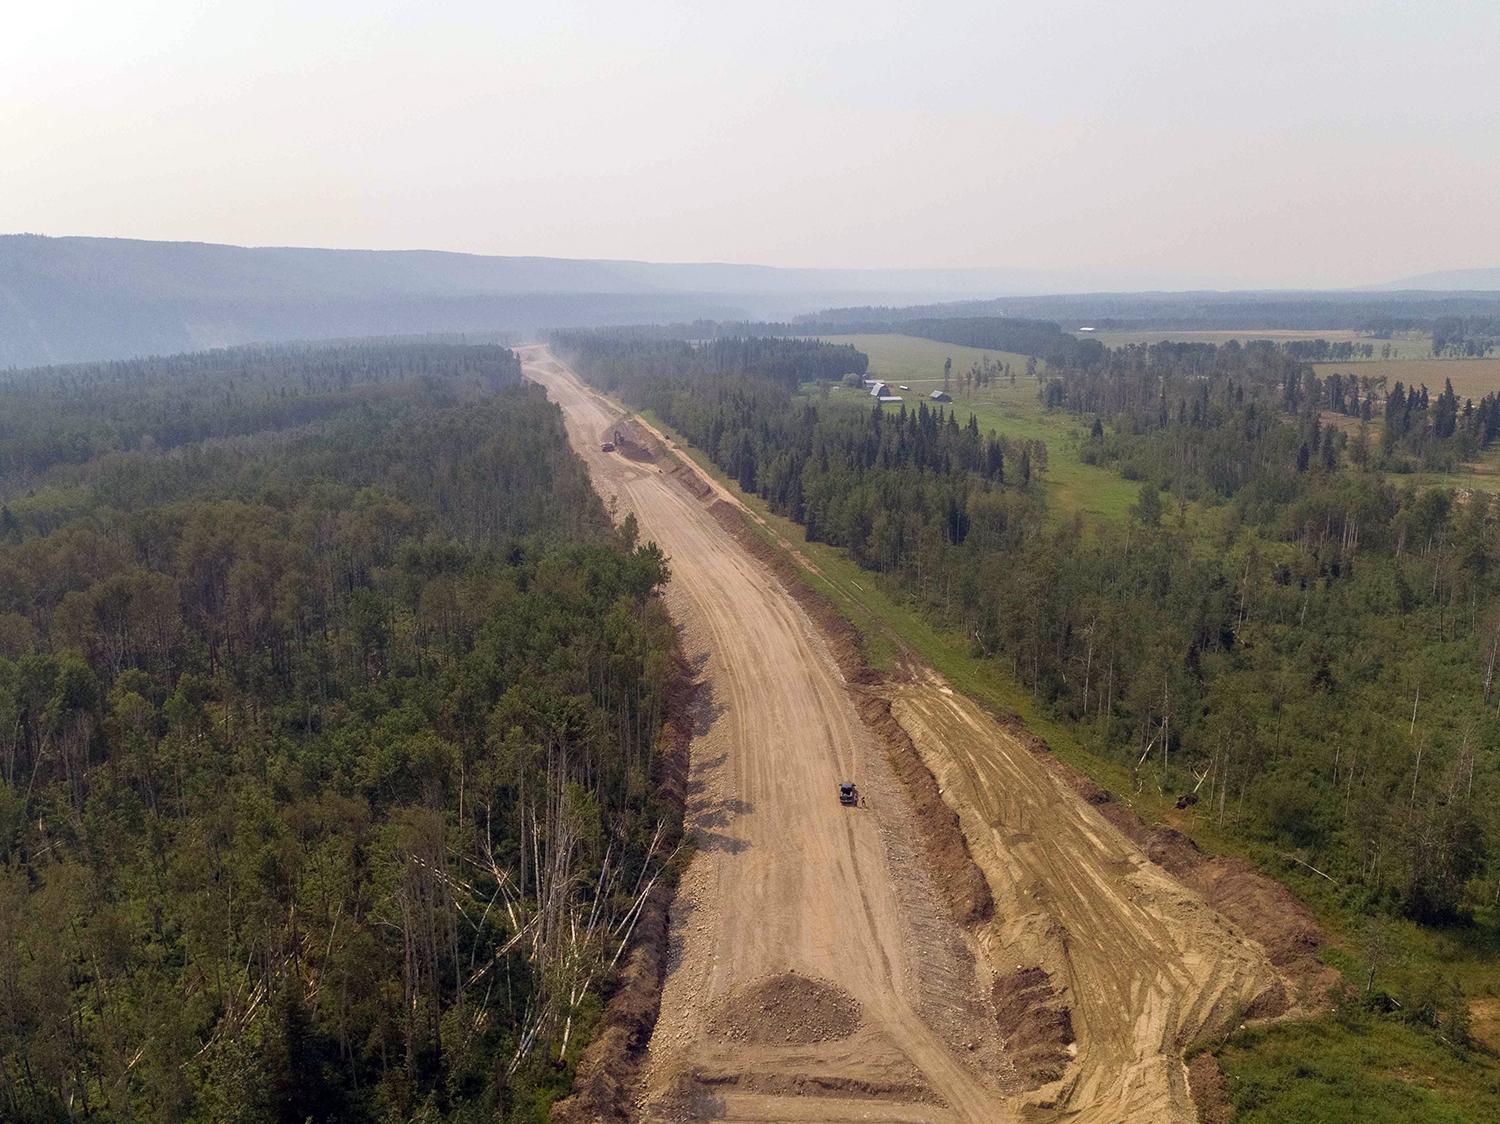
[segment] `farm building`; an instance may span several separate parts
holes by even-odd
[[[951,394],[941,390],[933,390],[929,396],[930,400],[936,402],[952,402]]]
[[[871,384],[869,392],[872,397],[882,398],[890,394],[890,390],[888,384],[882,381],[876,381]]]
[[[903,402],[902,396],[886,395],[881,395],[878,400],[880,404],[898,404]]]

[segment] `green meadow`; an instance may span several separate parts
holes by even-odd
[[[974,413],[982,432],[994,430],[1013,440],[1040,440],[1047,446],[1047,465],[1040,478],[1052,511],[1065,518],[1077,514],[1090,518],[1123,522],[1139,495],[1140,484],[1125,480],[1112,470],[1084,464],[1078,453],[1088,436],[1087,427],[1069,414],[1045,411],[1039,399],[1037,378],[1026,376],[1027,357],[1012,353],[988,351],[905,336],[875,334],[821,337],[832,343],[849,343],[870,356],[870,376],[885,379],[894,388],[902,384],[912,387],[911,392],[893,391],[903,396],[911,409],[934,390],[942,389],[944,361],[952,358],[950,390],[961,423]],[[963,373],[986,359],[1010,364],[1015,377],[1014,386],[1004,375],[985,387],[963,388]],[[829,400],[867,408],[869,398],[857,390],[842,388],[830,391]],[[1007,479],[1012,479],[1019,466],[1007,465]]]

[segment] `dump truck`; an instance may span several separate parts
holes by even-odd
[[[840,782],[839,789],[839,801],[842,805],[853,806],[858,804],[859,797],[856,785],[851,781]]]

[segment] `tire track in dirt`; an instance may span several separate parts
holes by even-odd
[[[1195,1120],[1181,1053],[1193,1040],[1225,1029],[1284,986],[1262,948],[1146,856],[1065,784],[1043,760],[972,701],[950,690],[934,675],[922,681],[891,683],[880,688],[952,807],[957,809],[972,855],[990,882],[997,908],[980,939],[996,969],[1040,967],[1047,973],[1069,1010],[1078,1054],[1062,1078],[1026,1095],[1033,1109],[1056,1109],[1086,1120]]]

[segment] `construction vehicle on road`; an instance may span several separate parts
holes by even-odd
[[[851,781],[840,782],[839,789],[839,801],[841,805],[854,806],[858,804],[859,796],[856,785]]]

